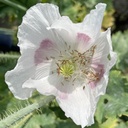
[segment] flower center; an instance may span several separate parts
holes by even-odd
[[[93,67],[91,66],[92,60],[92,58],[94,54],[96,46],[92,46],[90,49],[83,53],[81,53],[76,50],[69,50],[68,52],[66,49],[64,53],[60,52],[60,55],[56,62],[58,69],[57,67],[57,71],[58,75],[62,76],[66,81],[72,81],[73,85],[76,81],[76,83],[79,81],[81,83],[87,82],[88,83],[92,82],[97,83],[95,82],[99,81],[102,76],[103,72],[103,66],[101,65],[95,64],[95,67]]]
[[[75,69],[75,64],[71,63],[73,62],[68,60],[63,60],[59,67],[59,71],[61,75],[62,74],[65,78],[69,77],[74,73]]]

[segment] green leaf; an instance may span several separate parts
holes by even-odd
[[[31,113],[35,110],[40,108],[53,100],[55,98],[52,96],[48,96],[46,97],[41,100],[39,100],[34,103],[27,106],[21,109],[16,112],[15,112],[7,117],[0,121],[0,124],[1,128],[5,128],[10,126],[18,121],[27,115]]]
[[[56,128],[81,128],[81,126],[76,125],[71,119],[67,119],[69,120],[63,121],[61,120],[57,122]]]
[[[57,117],[63,120],[67,119],[67,118],[62,110],[59,106],[55,106],[53,107],[49,107],[55,114]]]
[[[35,114],[34,114],[32,118],[28,121],[30,122],[26,122],[28,123],[23,127],[26,128],[40,128],[42,126],[44,128],[57,128],[55,126],[56,122],[55,118],[56,118],[54,114],[52,113],[47,113],[49,112],[45,113],[47,112],[43,113],[42,115],[37,114],[39,115]]]
[[[105,107],[106,113],[106,117],[112,117],[121,116],[124,112],[128,110],[128,94],[127,93],[123,93],[119,95],[114,97],[115,96],[111,97],[113,96],[110,97],[109,95],[108,101]]]
[[[95,115],[96,121],[100,124],[104,123],[105,120],[113,117],[113,118],[117,117],[117,119],[123,115],[127,114],[128,106],[128,94],[126,89],[128,85],[125,83],[128,83],[127,77],[120,73],[122,72],[115,70],[114,70],[110,72],[110,78],[109,83],[107,89],[107,94],[106,94],[102,96],[101,97],[98,103],[97,108]]]
[[[110,118],[108,119],[104,122],[104,123],[100,125],[100,128],[115,128],[118,124],[118,119],[116,118]]]
[[[70,17],[73,22],[78,22],[82,21],[87,11],[86,10],[85,4],[84,6],[82,3],[81,3],[77,1],[73,1],[73,2],[68,3],[70,2],[68,2],[66,7],[63,9],[62,14],[62,15],[66,15]]]
[[[95,114],[95,119],[96,117],[97,122],[101,124],[103,122],[105,110],[104,111],[105,107],[105,106],[104,102],[106,97],[106,95],[102,96],[101,96],[99,100]]]
[[[115,71],[111,71],[110,76],[109,84],[107,90],[107,99],[108,101],[105,106],[106,114],[107,117],[111,117],[120,116],[125,112],[128,110],[128,93],[125,89],[125,86],[128,86],[124,84],[127,83],[127,79],[126,81],[125,77],[123,77],[123,73],[122,75],[120,71],[113,70]]]
[[[125,122],[121,121],[119,121],[118,126],[114,127],[117,128],[128,128],[128,126]]]
[[[127,83],[127,81],[125,77],[124,78],[123,74],[120,73],[122,72],[115,70],[111,71],[110,74],[109,79],[110,77],[107,90],[107,94],[114,96],[118,96],[122,93],[126,91],[125,88],[125,83]]]
[[[114,34],[113,33],[112,39],[114,51],[116,51],[118,56],[118,58],[116,66],[117,69],[121,69],[123,72],[127,72],[128,70],[128,65],[127,67],[128,63],[128,31],[123,32],[125,33],[119,32],[118,32]]]

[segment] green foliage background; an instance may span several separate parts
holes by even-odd
[[[112,34],[112,39],[114,51],[116,51],[118,55],[117,63],[110,72],[110,77],[108,86],[106,94],[101,97],[98,103],[97,108],[95,115],[95,124],[87,128],[128,128],[128,30],[123,32],[119,30],[113,33]],[[35,4],[39,2],[45,3],[45,2],[57,4],[59,7],[62,15],[67,15],[71,18],[73,22],[81,22],[84,17],[97,3],[102,2],[106,3],[108,5],[105,14],[102,27],[102,30],[106,30],[106,28],[111,27],[113,31],[117,27],[115,24],[115,19],[114,14],[116,10],[114,9],[113,4],[111,0],[10,0],[11,3],[6,2],[6,0],[0,0],[0,17],[1,21],[6,27],[0,27],[0,31],[3,31],[8,34],[12,35],[14,43],[17,44],[17,39],[16,34],[18,25],[21,23],[23,16],[28,8]],[[67,119],[55,101],[54,101],[48,105],[33,112],[23,118],[11,126],[9,128],[81,128],[73,123],[71,119]],[[5,72],[11,69],[15,66],[17,59],[19,55],[18,53],[5,53],[7,54],[0,53],[0,115],[1,119],[2,119],[24,107],[30,104],[34,103],[35,100],[43,97],[36,92],[34,93],[33,97],[26,101],[22,101],[15,99],[10,91],[4,81],[4,76]]]

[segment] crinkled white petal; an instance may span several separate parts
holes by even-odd
[[[51,29],[55,30],[55,32],[59,35],[62,40],[73,47],[76,42],[76,39],[77,33],[79,29],[80,28],[76,27],[76,25],[68,18],[70,17],[64,16],[62,17],[57,20],[49,27],[48,28],[49,30],[53,30]]]
[[[20,99],[26,99],[31,96],[33,89],[29,88],[22,88],[22,85],[29,79],[34,77],[36,69],[35,58],[36,52],[43,40],[49,39],[51,41],[56,43],[56,37],[52,30],[47,30],[47,27],[51,25],[54,21],[55,20],[56,20],[61,17],[60,16],[58,9],[58,7],[52,4],[37,4],[29,9],[26,13],[26,14],[23,18],[22,24],[20,26],[18,32],[18,37],[19,41],[18,45],[19,45],[21,53],[21,56],[17,63],[16,67],[12,70],[7,72],[5,76],[5,80],[13,94],[14,94],[14,96]]]
[[[92,59],[92,63],[103,64],[105,69],[107,68],[108,62],[108,56],[110,52],[110,45],[107,38],[108,32],[107,30],[106,32],[102,32],[99,37],[94,44],[96,47],[94,51],[94,54]]]
[[[114,53],[112,49],[112,45],[111,38],[110,29],[109,29],[106,31],[101,33],[98,39],[97,39],[95,44],[93,44],[97,46],[96,47],[95,52],[93,58],[93,63],[97,63],[104,64],[104,68],[106,69],[107,67],[108,72],[112,66],[116,63],[116,59],[117,59],[115,51]],[[108,55],[110,55],[110,60],[108,59]]]
[[[102,3],[100,3],[96,5],[96,9],[92,10],[91,10],[90,14],[86,15],[86,16],[83,21],[80,28],[82,29],[80,30],[86,32],[86,35],[87,33],[90,37],[97,38],[100,33],[102,22],[103,17],[106,6],[106,4]]]
[[[48,76],[50,75],[50,72],[51,62],[43,62],[45,63],[41,63],[36,66],[36,68],[34,78],[35,79],[37,80]]]
[[[23,85],[23,88],[31,88],[35,89],[40,93],[44,95],[52,95],[57,96],[59,95],[59,91],[61,91],[61,89],[65,92],[64,89],[61,88],[62,85],[61,86],[62,77],[59,77],[57,73],[46,75],[47,72],[49,72],[49,69],[47,69],[51,67],[45,66],[44,65],[44,70],[43,70],[44,72],[40,75],[43,75],[43,77],[39,79],[31,79],[31,78],[26,81]],[[54,72],[54,68],[52,67],[51,71],[52,69]],[[37,74],[36,78],[38,76]]]
[[[56,72],[57,66],[54,62],[51,61],[53,60],[48,60],[50,61],[47,61],[43,63],[41,63],[36,66],[34,75],[33,79],[37,80],[41,79],[45,77],[51,76],[53,73],[54,72]],[[54,74],[59,75],[57,73]]]
[[[105,65],[104,66],[103,69],[104,67],[104,72],[103,76],[99,82],[97,84],[96,89],[95,87],[92,91],[94,96],[98,98],[99,96],[104,94],[106,92],[106,88],[108,83],[109,71],[111,68],[116,62],[117,56],[115,52],[113,52],[112,47],[111,37],[110,33],[110,29],[109,28],[106,32],[102,32],[100,36],[97,40],[96,42],[97,48],[93,57],[93,59],[92,63],[101,64]],[[108,59],[108,55],[110,55],[110,59]]]
[[[57,91],[57,89],[55,85],[54,87],[51,83],[50,81],[49,83],[49,77],[51,77],[52,81],[53,79],[54,81],[55,77],[54,75],[50,75],[50,76],[47,76],[41,79],[36,80],[32,79],[31,78],[26,81],[23,85],[23,88],[31,88],[35,89],[40,93],[44,95],[56,95]]]
[[[65,113],[66,116],[71,118],[77,125],[81,125],[82,127],[82,128],[86,126],[89,126],[94,123],[94,119],[93,118],[95,110],[96,104],[94,101],[93,97],[91,95],[91,90],[89,86],[86,86],[84,90],[83,91],[83,87],[79,87],[74,90],[70,93],[68,93],[64,94],[68,96],[63,97],[65,96],[61,97],[60,95],[56,97],[57,101],[58,101],[59,105]],[[64,95],[63,92],[62,94]]]
[[[90,40],[88,44],[87,44],[85,48],[83,47],[82,51],[83,51],[87,50],[92,43],[94,43],[95,39],[97,39],[99,37],[100,33],[101,27],[103,16],[106,6],[106,4],[103,4],[101,3],[97,5],[95,10],[92,10],[85,18],[82,23],[75,24],[69,19],[70,18],[65,16],[61,17],[57,20],[49,27],[47,28],[50,30],[54,29],[61,38],[73,48],[74,48],[76,44],[77,46],[78,40],[77,35],[79,34],[77,33],[82,33],[88,36],[89,36]]]
[[[109,66],[109,70],[114,66],[117,60],[117,53],[113,52],[112,43],[111,36],[111,32],[109,27],[108,31],[107,38],[109,44],[110,50],[110,57]]]
[[[16,98],[23,99],[28,99],[26,98],[31,97],[31,92],[32,94],[33,89],[29,88],[31,89],[24,88],[23,90],[22,85],[27,79],[29,79],[31,76],[32,78],[35,72],[35,69],[33,57],[34,53],[33,50],[28,49],[28,52],[25,52],[19,59],[16,66],[13,70],[9,71],[5,74],[5,81],[7,84],[9,88],[12,92]]]
[[[65,46],[62,44],[64,47],[63,48],[64,50],[67,49],[67,47],[68,46],[68,49],[70,45],[70,51],[72,48],[72,50],[76,49],[81,52],[85,52],[92,44],[93,42],[94,44],[95,39],[91,37],[91,38],[85,33],[87,32],[83,32],[79,24],[81,23],[77,24],[74,24],[69,18],[69,17],[64,16],[60,18],[54,22],[51,26],[52,27],[48,27],[48,30],[55,30],[55,31],[63,41],[65,44],[65,41],[67,45],[66,44]],[[81,35],[83,36],[80,36]]]
[[[94,90],[92,90],[92,93],[95,98],[95,100],[98,100],[100,95],[104,95],[106,91],[106,88],[108,83],[108,79],[109,73],[107,72],[105,72],[103,77],[101,79],[98,84]]]
[[[22,24],[19,26],[18,35],[19,42],[18,44],[20,47],[21,54],[24,47],[24,45],[27,43],[23,40],[29,40],[29,44],[27,45],[31,46],[32,44],[36,46],[34,47],[39,47],[40,44],[43,40],[48,39],[56,42],[54,33],[52,32],[54,31],[47,30],[47,26],[48,27],[56,20],[60,18],[60,16],[59,12],[58,7],[52,4],[42,4],[40,3],[30,8],[26,13],[26,14],[23,18]]]
[[[77,39],[76,37],[77,43],[76,44],[77,48],[76,48],[78,52],[83,53],[87,51],[94,43],[95,40],[94,39],[89,37],[89,36],[84,33],[77,33]]]

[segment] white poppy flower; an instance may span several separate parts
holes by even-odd
[[[41,4],[41,3],[32,7],[28,10],[26,14],[23,18],[22,24],[19,26],[18,35],[19,42],[18,45],[20,47],[21,55],[17,63],[16,67],[12,70],[7,72],[5,76],[5,80],[15,97],[21,99],[26,99],[32,96],[32,92],[36,89],[40,93],[46,95],[54,95],[59,105],[65,113],[66,116],[71,118],[77,125],[81,125],[82,127],[89,126],[94,123],[94,115],[99,96],[105,93],[106,88],[108,81],[108,76],[110,68],[115,64],[116,59],[116,55],[113,51],[111,42],[110,29],[104,32],[100,32],[104,12],[106,5],[102,3],[96,4],[96,9],[92,10],[84,19],[82,23],[74,24],[68,17],[64,16],[61,17],[58,10],[58,7],[52,4]]]

